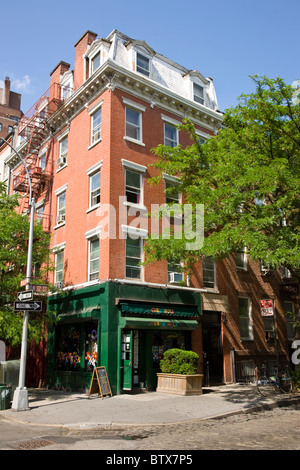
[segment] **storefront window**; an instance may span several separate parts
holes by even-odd
[[[89,324],[89,328],[86,328],[85,345],[85,370],[89,372],[92,372],[94,368],[97,364],[97,331],[96,324]]]
[[[158,333],[153,333],[152,338],[152,366],[155,370],[160,368],[160,362],[163,357],[164,352],[169,349],[175,348],[182,349],[186,349],[185,335],[180,333],[166,332],[156,332]]]
[[[62,371],[80,371],[92,372],[97,363],[97,322],[88,322],[75,325],[62,325],[57,328],[57,344],[56,349],[57,353],[56,358],[57,358],[56,369]]]
[[[57,369],[65,371],[75,371],[80,369],[80,362],[81,358],[80,351],[80,346],[81,332],[79,326],[73,326],[65,325],[57,328]]]

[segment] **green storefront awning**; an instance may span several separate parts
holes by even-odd
[[[181,306],[176,306],[148,304],[128,302],[124,302],[120,302],[122,314],[128,315],[129,314],[134,315],[132,314],[138,315],[143,317],[148,316],[154,317],[158,316],[162,316],[167,318],[178,317],[182,318],[193,317],[198,317],[199,315],[197,306],[189,306],[185,305]]]
[[[183,330],[194,330],[198,328],[198,324],[197,320],[188,320],[184,319],[176,320],[165,319],[159,318],[145,318],[125,317],[120,317],[120,328],[141,329],[161,329],[170,330],[174,329]]]

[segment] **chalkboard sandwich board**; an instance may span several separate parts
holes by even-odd
[[[88,397],[93,394],[101,394],[103,400],[104,396],[108,395],[112,396],[110,385],[105,366],[94,367],[93,375],[92,378]]]

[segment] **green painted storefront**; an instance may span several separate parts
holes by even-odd
[[[85,391],[89,390],[94,364],[106,367],[113,394],[118,394],[125,390],[130,390],[136,387],[156,388],[156,372],[159,372],[159,361],[164,351],[174,346],[192,350],[191,333],[199,327],[199,318],[201,314],[201,293],[192,290],[132,284],[115,281],[108,281],[104,283],[83,288],[64,291],[48,298],[48,310],[55,312],[58,320],[48,333],[47,358],[47,385],[52,388],[66,388]]]

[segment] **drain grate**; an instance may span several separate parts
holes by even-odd
[[[33,440],[25,441],[21,442],[16,445],[17,448],[21,450],[29,450],[36,449],[41,447],[45,447],[56,443],[53,441],[41,439],[31,439]]]

